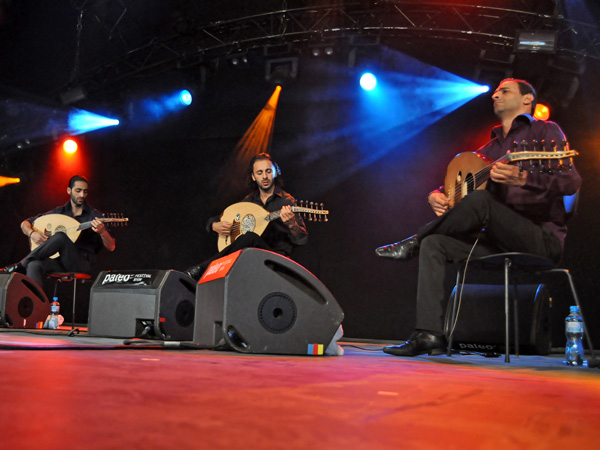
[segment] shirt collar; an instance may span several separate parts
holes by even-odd
[[[69,200],[63,207],[63,212],[67,215],[74,217],[72,211],[71,201]],[[82,210],[82,216],[88,214],[91,210],[90,206],[89,206],[86,201],[83,205]]]
[[[272,196],[269,199],[275,196],[283,197],[283,190],[280,186],[275,186]],[[256,200],[260,200],[260,190],[258,189],[253,192],[253,199]]]
[[[509,134],[510,134],[515,130],[525,125],[530,125],[537,121],[531,114],[520,114],[513,120]],[[501,140],[503,139],[502,129],[502,125],[498,125],[492,129],[491,137],[492,139],[497,138]]]

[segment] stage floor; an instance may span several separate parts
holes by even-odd
[[[380,349],[389,342],[341,342],[346,355],[324,357],[263,355],[157,347],[125,347],[120,339],[68,336],[65,331],[0,329],[2,449],[43,448],[130,449],[208,448],[365,449],[394,448],[410,449],[441,448],[513,449],[598,448],[600,416],[600,369],[565,367],[562,355],[513,357],[508,365],[503,357],[485,358],[479,355],[400,358],[384,354]]]

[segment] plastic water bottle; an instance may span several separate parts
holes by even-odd
[[[51,306],[50,310],[51,314],[49,319],[47,328],[50,329],[58,329],[59,324],[59,320],[60,306],[57,297],[53,297],[53,300],[50,306]]]
[[[565,320],[565,331],[567,339],[565,353],[565,361],[567,365],[576,366],[582,366],[584,362],[584,351],[582,343],[582,339],[584,331],[583,321],[578,306],[570,306],[570,313]]]

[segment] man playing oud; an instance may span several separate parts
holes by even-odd
[[[88,181],[83,177],[76,175],[71,178],[67,190],[69,201],[64,205],[47,212],[24,220],[21,224],[21,230],[31,241],[36,248],[18,263],[7,266],[3,271],[4,273],[25,272],[27,276],[42,286],[44,275],[51,272],[76,272],[89,273],[96,255],[103,247],[113,252],[117,244],[100,219],[103,214],[86,203],[88,192]],[[35,229],[33,224],[38,218],[50,214],[59,214],[74,218],[78,223],[90,222],[91,227],[83,230],[75,242],[72,242],[67,234],[63,232],[57,232],[50,236],[46,235],[43,230]],[[58,252],[57,258],[51,258]]]
[[[450,275],[448,262],[456,263],[465,260],[470,253],[478,257],[500,252],[522,252],[534,254],[557,261],[561,255],[566,234],[564,196],[576,193],[581,183],[580,175],[567,158],[543,160],[545,170],[535,167],[529,172],[530,162],[510,164],[497,161],[510,151],[515,152],[530,150],[551,152],[556,144],[562,151],[566,138],[557,124],[535,119],[532,115],[535,109],[536,94],[531,84],[523,80],[505,78],[492,95],[494,112],[502,123],[492,130],[492,140],[477,151],[495,162],[491,167],[490,178],[486,190],[474,190],[454,206],[454,198],[449,198],[440,189],[429,193],[428,201],[438,218],[420,229],[416,235],[397,243],[378,248],[376,252],[379,256],[403,260],[419,255],[419,269],[417,289],[417,316],[415,333],[402,345],[385,347],[384,352],[399,356],[414,356],[426,353],[442,352],[447,344],[444,334],[443,321],[449,294],[444,288],[444,278]]]
[[[241,249],[252,247],[273,251],[287,257],[291,255],[292,251],[295,246],[307,244],[308,234],[303,219],[292,212],[291,207],[296,205],[295,199],[282,189],[281,174],[279,167],[267,153],[260,153],[251,160],[249,168],[249,181],[253,191],[244,198],[242,202],[250,202],[260,206],[270,212],[280,211],[280,217],[272,221],[261,236],[253,232],[248,232],[240,235],[228,245],[215,256],[197,265],[188,268],[185,272],[198,281],[210,263],[210,262]],[[209,219],[207,226],[207,231],[215,232],[223,239],[229,239],[232,235],[233,227],[240,225],[221,220],[221,215]]]

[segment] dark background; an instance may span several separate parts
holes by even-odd
[[[95,82],[88,99],[75,106],[122,119],[122,125],[81,135],[78,171],[90,179],[89,203],[106,212],[122,212],[131,219],[128,228],[116,229],[117,251],[101,253],[95,269],[184,269],[216,252],[216,239],[203,230],[207,219],[229,205],[215,194],[225,175],[222,170],[237,143],[273,93],[274,86],[265,81],[264,52],[248,52],[249,64],[234,68],[227,57],[203,66],[172,67],[164,71],[103,81],[103,73],[90,69],[122,56],[127,49],[141,45],[150,33],[160,37],[177,10],[209,22],[234,14],[250,14],[254,9],[266,11],[270,2],[202,2],[205,9],[182,2],[115,2],[128,5],[127,16],[138,20],[117,25],[128,26],[117,46],[105,36],[115,20],[98,25],[86,16],[81,33],[79,62],[76,66],[78,2],[1,2],[0,57],[3,99],[59,105],[59,92],[81,78]],[[328,60],[312,58],[307,50],[294,53],[299,59],[297,79],[284,85],[277,110],[271,153],[282,169],[287,190],[297,198],[322,202],[331,213],[327,223],[308,223],[310,244],[296,252],[295,259],[318,277],[331,290],[345,312],[344,328],[347,336],[380,339],[406,339],[414,326],[417,260],[402,263],[376,258],[374,248],[412,235],[420,225],[434,217],[426,201],[427,193],[441,184],[447,164],[456,153],[474,150],[487,141],[494,122],[490,94],[481,95],[407,140],[402,137],[410,130],[392,129],[388,135],[374,123],[366,130],[356,113],[363,94],[357,87],[359,67],[349,67],[347,53]],[[594,342],[600,342],[599,276],[598,157],[598,61],[591,57],[579,77],[580,85],[571,101],[554,109],[552,119],[559,123],[580,155],[575,161],[583,179],[578,215],[570,221],[563,265],[571,269]],[[28,251],[28,245],[18,226],[23,219],[66,202],[66,187],[73,168],[63,167],[56,141],[48,139],[20,148],[9,143],[0,150],[0,175],[20,178],[22,182],[0,188],[0,230],[0,265],[16,262]],[[461,41],[412,39],[391,38],[368,50],[383,70],[392,70],[385,56],[394,50],[471,80],[478,63],[479,47]],[[194,100],[190,107],[159,122],[143,125],[139,117],[126,114],[132,99],[175,88],[192,85]],[[563,285],[553,299],[554,345],[562,345],[562,322],[572,301]],[[550,70],[546,65],[539,69],[538,60],[521,57],[513,76],[532,78],[548,87]],[[496,85],[504,76],[499,69],[480,81]],[[404,100],[415,108],[422,99],[415,88]],[[90,1],[93,6],[109,4]],[[5,127],[5,137],[13,132]]]

